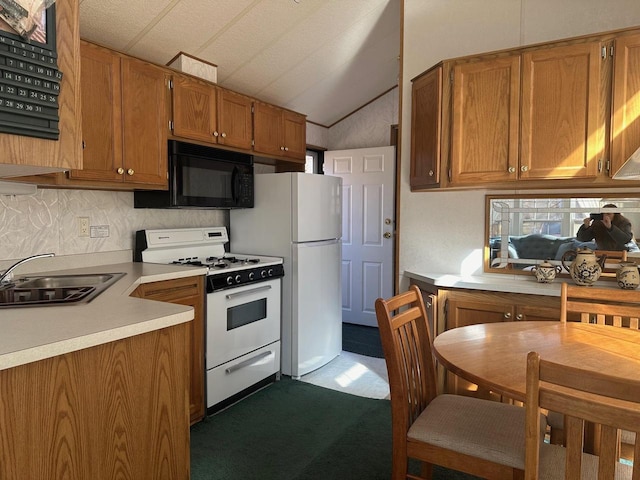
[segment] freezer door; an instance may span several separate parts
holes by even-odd
[[[297,377],[310,372],[324,365],[340,354],[342,345],[341,292],[341,242],[336,241],[311,244],[301,244],[294,246],[293,253],[294,270],[292,303],[293,311],[291,344],[292,376]]]
[[[342,179],[338,177],[300,173],[292,175],[292,207],[293,211],[292,232],[292,241],[295,243],[342,238],[342,222],[341,218],[342,212]]]

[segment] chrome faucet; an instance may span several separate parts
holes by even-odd
[[[16,268],[22,264],[35,259],[39,258],[48,257],[52,257],[56,255],[53,253],[47,253],[43,254],[39,254],[31,256],[24,258],[12,265],[0,275],[0,285],[11,282],[12,278],[12,273]]]

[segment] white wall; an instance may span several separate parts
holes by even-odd
[[[210,226],[219,226],[228,224],[228,213],[223,210],[173,210],[133,209],[133,193],[97,191],[41,189],[35,195],[21,196],[0,195],[0,260],[16,259],[39,253],[53,252],[57,255],[68,255],[133,249],[134,232],[138,229]],[[77,237],[77,217],[89,217],[91,225],[109,225],[109,238]]]
[[[444,59],[586,34],[640,25],[640,3],[636,0],[610,0],[606,2],[591,0],[429,0],[405,0],[402,119],[400,255],[399,269],[402,289],[406,288],[407,283],[402,274],[405,270],[420,272],[437,272],[466,274],[482,272],[481,252],[484,241],[484,191],[410,193],[409,184],[411,113],[411,79],[438,62]]]

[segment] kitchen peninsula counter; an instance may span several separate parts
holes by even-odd
[[[88,303],[63,306],[0,308],[0,320],[2,327],[0,338],[0,370],[14,367],[149,332],[193,320],[194,314],[192,307],[169,303],[146,300],[129,296],[140,284],[181,278],[206,274],[206,268],[128,262],[54,271],[31,273],[27,276],[74,274],[125,273],[125,275]]]
[[[560,297],[561,282],[573,282],[569,276],[557,278],[551,283],[538,283],[533,275],[488,274],[467,276],[453,274],[409,271],[405,270],[404,275],[411,280],[438,288],[445,289],[456,289],[479,290],[485,291]],[[607,288],[618,289],[617,283],[613,280],[608,279],[604,280],[600,279],[595,285],[599,288]]]

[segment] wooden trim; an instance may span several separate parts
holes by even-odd
[[[180,51],[179,53],[175,55],[172,59],[168,61],[165,65],[168,66],[176,60],[181,56],[189,57],[190,58],[207,65],[212,66],[217,68],[219,66],[215,64],[194,56],[186,53],[184,51]]]
[[[405,3],[403,0],[400,4],[400,39],[399,68],[399,73],[398,114],[398,141],[396,145],[396,179],[395,202],[395,229],[396,233],[395,240],[394,267],[394,283],[395,293],[399,294],[400,284],[399,280],[400,252],[401,230],[401,206],[402,166],[402,149],[403,127],[403,102],[404,80],[403,64],[404,46]]]

